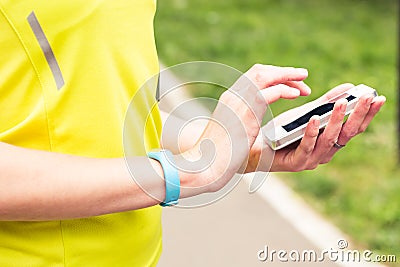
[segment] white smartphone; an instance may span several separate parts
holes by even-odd
[[[320,128],[324,128],[327,124],[332,113],[335,102],[342,98],[346,98],[348,102],[346,111],[346,115],[350,114],[354,109],[361,96],[368,94],[373,95],[374,97],[378,96],[376,90],[363,84],[360,84],[339,95],[334,97],[328,101],[317,106],[313,105],[304,105],[305,109],[297,112],[294,119],[291,118],[282,120],[279,116],[276,118],[268,122],[262,129],[266,141],[273,150],[278,150],[289,145],[303,137],[308,122],[313,115],[320,115]]]

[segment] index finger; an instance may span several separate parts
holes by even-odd
[[[267,65],[256,64],[245,73],[245,76],[249,78],[253,83],[257,85],[258,89],[264,89],[271,86],[292,81],[302,81],[308,77],[308,72],[305,68],[282,67]],[[309,95],[311,92],[310,87],[301,85],[303,86],[297,86],[301,95]]]

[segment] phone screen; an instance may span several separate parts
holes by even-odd
[[[333,109],[335,102],[331,103],[327,103],[315,108],[297,119],[283,126],[282,127],[288,132],[289,132],[305,124],[310,120],[312,116],[317,115],[321,116],[322,115],[327,113],[333,110]],[[346,98],[349,102],[350,101],[356,98],[355,96],[351,95],[350,95]]]

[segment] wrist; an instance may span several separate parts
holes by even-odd
[[[274,172],[276,168],[277,163],[275,155],[275,151],[272,150],[261,138],[257,138],[256,142],[255,142],[250,151],[248,160],[245,167],[244,173],[257,172]]]
[[[260,156],[262,152],[261,153],[261,149],[258,148],[253,146],[251,150],[250,151],[247,161],[245,161],[240,169],[240,170],[244,170],[239,173],[249,173],[259,171]]]
[[[172,206],[177,204],[180,197],[180,179],[176,164],[175,165],[174,155],[168,150],[161,150],[159,151],[151,151],[148,153],[148,157],[159,162],[162,168],[165,184],[165,195],[164,200],[159,204],[162,206]]]
[[[202,168],[195,168],[201,156],[197,149],[193,148],[183,153],[176,155],[175,158],[176,165],[178,166],[178,171],[181,181],[181,197],[183,198],[190,197],[204,193],[211,192],[207,183],[208,179],[212,175],[209,175],[209,168],[200,169]]]

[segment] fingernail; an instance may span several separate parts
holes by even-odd
[[[297,68],[297,70],[299,73],[300,74],[306,76],[308,76],[308,70],[304,68]]]
[[[341,111],[344,112],[346,111],[347,105],[348,104],[342,104],[340,108]]]
[[[320,119],[320,117],[318,116],[314,116],[312,117],[313,121],[313,126],[315,127],[319,127]]]
[[[299,96],[300,95],[300,91],[296,89],[292,89],[291,91],[290,89],[290,94],[294,96]]]
[[[306,87],[306,92],[308,95],[311,94],[311,88],[307,85],[305,83]]]
[[[345,112],[346,110],[348,101],[344,99],[343,100],[339,100],[340,102],[339,101],[340,106],[340,110],[341,112]]]

